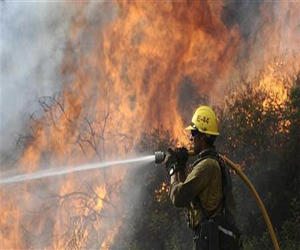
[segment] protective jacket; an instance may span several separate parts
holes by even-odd
[[[227,168],[222,163],[218,153],[214,150],[205,150],[198,155],[198,158],[193,165],[193,169],[184,182],[173,182],[170,188],[169,195],[173,204],[178,207],[188,207],[188,212],[189,226],[194,230],[195,234],[194,243],[196,249],[213,250],[226,249],[235,250],[239,249],[238,243],[239,239],[239,232],[235,226],[235,204],[232,192],[231,179]],[[219,247],[219,242],[224,245]]]
[[[222,179],[220,167],[217,161],[211,158],[208,158],[201,161],[195,165],[191,173],[189,174],[184,182],[173,182],[170,188],[169,194],[172,202],[175,206],[180,207],[188,207],[189,225],[193,230],[197,227],[204,216],[202,206],[208,214],[212,217],[218,214],[221,210],[222,206],[221,202],[222,194]],[[202,207],[199,206],[199,200],[200,200]]]

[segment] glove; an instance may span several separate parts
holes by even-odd
[[[174,152],[177,160],[178,170],[178,171],[182,171],[184,170],[186,166],[186,162],[188,161],[188,150],[184,147],[180,147],[182,148],[176,148]]]
[[[177,158],[174,151],[170,148],[168,148],[168,149],[165,156],[163,164],[164,162],[166,169],[170,176],[171,176],[177,171],[175,171],[177,163]]]
[[[186,163],[188,159],[188,152],[186,148],[182,147],[183,148],[176,148],[174,152],[170,147],[168,150],[165,157],[164,163],[168,172],[171,177],[175,172],[182,171],[185,169]]]

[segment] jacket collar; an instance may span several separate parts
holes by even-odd
[[[215,158],[218,154],[215,147],[207,149],[206,149],[200,152],[197,156],[198,159],[202,159],[204,158],[211,157]]]

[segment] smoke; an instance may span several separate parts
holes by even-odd
[[[244,42],[244,46],[239,55],[236,65],[237,69],[236,76],[249,80],[257,76],[258,72],[264,69],[269,65],[282,63],[284,61],[291,68],[296,66],[291,64],[291,61],[295,62],[299,49],[300,20],[299,13],[299,3],[282,1],[269,2],[267,1],[256,1],[247,0],[243,1],[225,1],[222,13],[222,21],[230,28],[237,25]]]
[[[37,98],[41,96],[51,96],[60,90],[62,79],[59,68],[63,57],[65,45],[65,33],[68,29],[70,19],[74,13],[74,9],[68,8],[63,3],[55,2],[50,3],[42,2],[1,2],[1,44],[2,48],[1,53],[1,85],[0,92],[1,100],[0,104],[1,116],[1,123],[0,127],[1,135],[1,139],[0,152],[9,152],[15,145],[15,133],[24,132],[24,124],[28,121],[29,115],[38,109],[38,105]]]

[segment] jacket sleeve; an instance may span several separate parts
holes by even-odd
[[[184,183],[176,181],[171,184],[169,194],[171,200],[173,204],[177,207],[183,207],[188,206],[190,202],[196,198],[196,197],[209,182],[210,174],[211,170],[207,165],[201,164],[203,161],[198,164],[198,165],[194,167],[193,171],[188,175]]]

